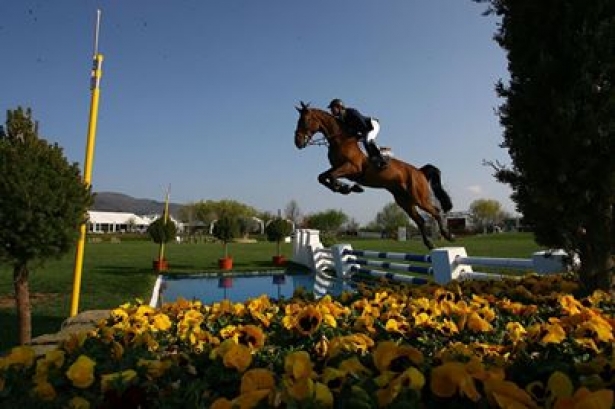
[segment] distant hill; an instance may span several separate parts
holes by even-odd
[[[164,207],[164,202],[150,199],[135,198],[125,194],[113,192],[95,192],[95,200],[93,205],[90,210],[100,211],[121,212],[127,212],[139,215],[158,214],[162,214]],[[183,205],[176,203],[170,203],[169,208],[170,214],[177,218],[179,210]]]

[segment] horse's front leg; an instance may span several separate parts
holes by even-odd
[[[328,176],[333,183],[337,184],[338,188],[337,192],[344,194],[348,194],[352,192],[360,193],[364,191],[364,190],[359,184],[355,183],[351,185],[339,182],[338,179],[343,178],[347,179],[352,180],[360,174],[360,170],[351,162],[347,162],[342,165],[335,168],[331,168],[328,172]]]
[[[337,180],[335,178],[331,177],[331,169],[329,170],[324,172],[319,175],[318,178],[319,183],[320,183],[329,189],[334,192],[340,192],[342,188],[344,185]]]

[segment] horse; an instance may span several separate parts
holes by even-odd
[[[453,241],[452,235],[445,229],[441,213],[450,211],[453,206],[449,195],[442,187],[440,170],[430,163],[418,169],[414,166],[391,157],[386,167],[381,169],[374,165],[359,147],[357,138],[346,130],[340,121],[324,110],[313,108],[301,101],[299,107],[295,107],[300,115],[294,135],[294,141],[297,148],[301,149],[319,142],[312,139],[315,134],[322,133],[328,146],[328,159],[332,167],[318,175],[318,181],[332,191],[346,195],[353,192],[360,193],[364,191],[362,186],[385,189],[392,194],[396,203],[416,224],[421,234],[423,242],[429,250],[435,247],[427,235],[425,227],[426,222],[416,209],[419,208],[429,214],[437,223],[441,235],[449,241]],[[432,190],[440,206],[431,201]],[[355,183],[349,184],[338,181],[341,177]]]

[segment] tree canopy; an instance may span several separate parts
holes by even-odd
[[[329,209],[329,210],[311,214],[307,218],[307,223],[308,227],[330,233],[337,233],[345,222],[348,220],[348,216],[340,210]]]
[[[612,264],[610,257],[613,246],[613,209],[615,186],[615,50],[615,3],[611,0],[568,0],[546,1],[524,0],[474,0],[489,4],[489,11],[503,19],[494,38],[507,53],[511,81],[497,83],[496,92],[504,101],[499,110],[500,121],[504,128],[503,147],[507,149],[512,160],[512,167],[494,166],[498,180],[510,185],[513,190],[513,199],[524,218],[533,228],[538,243],[550,247],[562,247],[578,253],[581,259],[581,279],[588,289],[610,286]]]
[[[77,163],[70,164],[64,156],[63,149],[56,144],[51,144],[38,137],[38,130],[30,109],[19,108],[7,112],[6,127],[0,127],[0,200],[0,240],[3,244],[0,248],[0,260],[14,266],[61,256],[73,248],[78,237],[79,227],[85,220],[87,209],[92,203],[92,196],[89,188],[85,187],[82,181],[79,167]]]
[[[225,199],[219,201],[209,200],[201,201],[187,206],[193,206],[196,219],[208,224],[224,215],[232,216],[238,219],[254,216],[259,212],[252,207],[234,200]]]
[[[506,216],[506,214],[502,208],[501,204],[497,200],[491,199],[478,199],[471,202],[469,210],[477,228],[485,230],[501,222]]]
[[[382,230],[386,232],[389,237],[396,237],[398,228],[401,227],[410,227],[410,220],[405,212],[395,203],[391,202],[383,207],[381,211],[377,213],[375,220],[375,224]]]

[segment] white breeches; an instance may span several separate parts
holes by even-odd
[[[370,119],[370,122],[373,129],[366,134],[365,138],[368,143],[374,141],[378,134],[380,129],[380,126],[378,121],[374,119]]]

